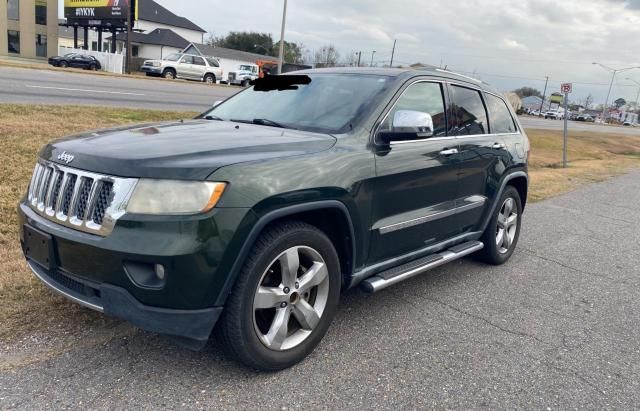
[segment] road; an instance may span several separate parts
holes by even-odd
[[[527,207],[521,241],[510,263],[496,268],[468,259],[440,268],[371,296],[357,290],[346,292],[341,301],[341,309],[326,338],[309,358],[299,365],[279,373],[257,373],[234,363],[214,344],[198,354],[178,347],[158,336],[137,330],[117,321],[107,321],[95,313],[94,320],[73,330],[71,324],[61,324],[48,333],[28,336],[13,345],[0,346],[0,409],[85,408],[113,409],[132,408],[352,409],[446,408],[451,409],[634,409],[640,402],[640,192],[640,171],[603,182]]]
[[[568,126],[570,131],[585,131],[616,134],[640,136],[640,127],[621,127],[604,125],[592,123],[572,121],[568,121]],[[563,130],[565,121],[540,118],[525,115],[519,117],[522,126],[526,129]]]
[[[203,111],[209,107],[217,100],[222,100],[239,91],[240,87],[208,86],[202,83],[183,81],[167,81],[160,79],[133,78],[47,70],[38,70],[8,67],[0,67],[0,103],[7,103],[96,105],[135,108],[187,111]]]

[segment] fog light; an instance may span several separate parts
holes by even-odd
[[[160,264],[156,264],[155,267],[155,273],[158,279],[160,280],[164,280],[165,276],[165,268]]]
[[[124,263],[124,269],[127,275],[132,282],[139,287],[153,289],[160,289],[164,287],[166,278],[166,272],[164,266],[160,264],[148,263],[143,263],[128,261]]]

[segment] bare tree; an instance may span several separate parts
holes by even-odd
[[[581,105],[586,109],[590,109],[590,108],[592,105],[594,100],[592,94],[588,94],[584,99],[580,101],[580,105]]]
[[[328,44],[316,50],[314,54],[314,63],[315,67],[335,67],[339,60],[340,54],[336,48],[333,44]]]
[[[349,52],[351,53],[347,53],[343,61],[343,65],[348,66],[355,67],[357,64],[358,60],[358,56],[357,52],[353,51]]]

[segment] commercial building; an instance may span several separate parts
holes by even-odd
[[[39,58],[44,59],[57,54],[58,44],[58,0],[0,0],[0,56],[12,56],[28,58]]]

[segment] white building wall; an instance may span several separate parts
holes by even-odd
[[[143,30],[146,34],[158,28],[163,29],[169,29],[173,31],[185,39],[190,42],[201,43],[203,42],[203,33],[196,31],[158,23],[141,20],[136,21],[134,28],[136,29]]]
[[[149,59],[162,59],[168,56],[168,55],[182,51],[182,48],[177,48],[166,46],[155,45],[139,44],[138,47],[138,57]]]
[[[223,70],[223,74],[222,81],[228,81],[228,72],[234,72],[238,70],[240,65],[245,64],[255,64],[255,61],[252,62],[228,59],[218,58],[219,62],[220,62],[220,66]]]

